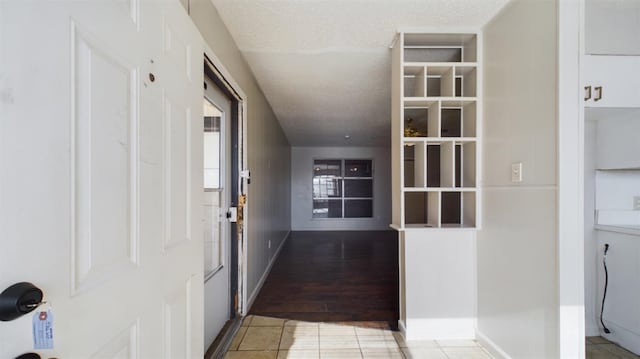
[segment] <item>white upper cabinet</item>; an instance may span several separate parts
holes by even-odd
[[[585,0],[585,50],[586,54],[598,55],[640,55],[640,14],[640,1],[636,0]]]
[[[583,57],[583,72],[584,99],[586,107],[602,107],[619,108],[640,107],[640,56],[609,56],[587,55]]]
[[[640,107],[640,50],[640,0],[584,0],[585,15],[583,24],[584,28],[584,53],[582,57],[582,82],[584,89],[584,107],[623,108]]]

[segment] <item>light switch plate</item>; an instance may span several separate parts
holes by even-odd
[[[522,164],[523,163],[520,162],[516,163],[512,163],[511,168],[511,182],[515,183],[519,183],[523,181],[522,172]]]
[[[636,210],[640,210],[640,196],[634,196],[633,200],[633,209]]]

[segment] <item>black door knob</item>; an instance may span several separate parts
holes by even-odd
[[[43,293],[41,290],[31,283],[25,282],[21,282],[13,285],[4,290],[0,295],[0,321],[10,321],[15,319],[34,310],[41,304],[43,297]]]
[[[14,358],[17,359],[41,359],[41,357],[39,354],[35,353],[26,353]]]

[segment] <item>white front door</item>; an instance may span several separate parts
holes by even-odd
[[[210,79],[205,78],[206,87],[203,105],[204,119],[204,239],[205,266],[204,270],[205,282],[205,350],[209,347],[231,316],[230,301],[230,284],[231,266],[229,233],[230,227],[225,214],[230,202],[231,173],[230,168],[230,132],[231,103]]]
[[[34,350],[44,357],[77,358],[190,358],[203,356],[202,164],[202,40],[178,0],[31,1],[7,0],[0,2],[0,291],[16,282],[27,281],[41,288],[48,303],[36,311],[51,307],[53,314],[54,349],[33,350],[31,327],[33,312],[11,322],[0,322],[0,358],[11,358]]]

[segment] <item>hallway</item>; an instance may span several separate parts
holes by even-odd
[[[406,342],[400,333],[377,327],[364,327],[359,323],[342,324],[328,323],[315,323],[258,316],[248,316],[243,322],[242,326],[236,335],[224,359],[424,359],[491,359],[490,355],[475,340],[453,340],[437,341],[431,340]]]
[[[432,340],[407,343],[397,330],[398,316],[398,244],[397,233],[393,231],[292,231],[251,310],[235,337],[225,357],[229,359],[267,358],[271,359],[290,358],[372,358],[490,359],[490,355],[474,340],[436,341]]]
[[[304,321],[327,322],[373,321],[388,323],[389,327],[395,329],[398,321],[398,254],[397,233],[393,231],[302,231],[291,233],[249,314]]]

